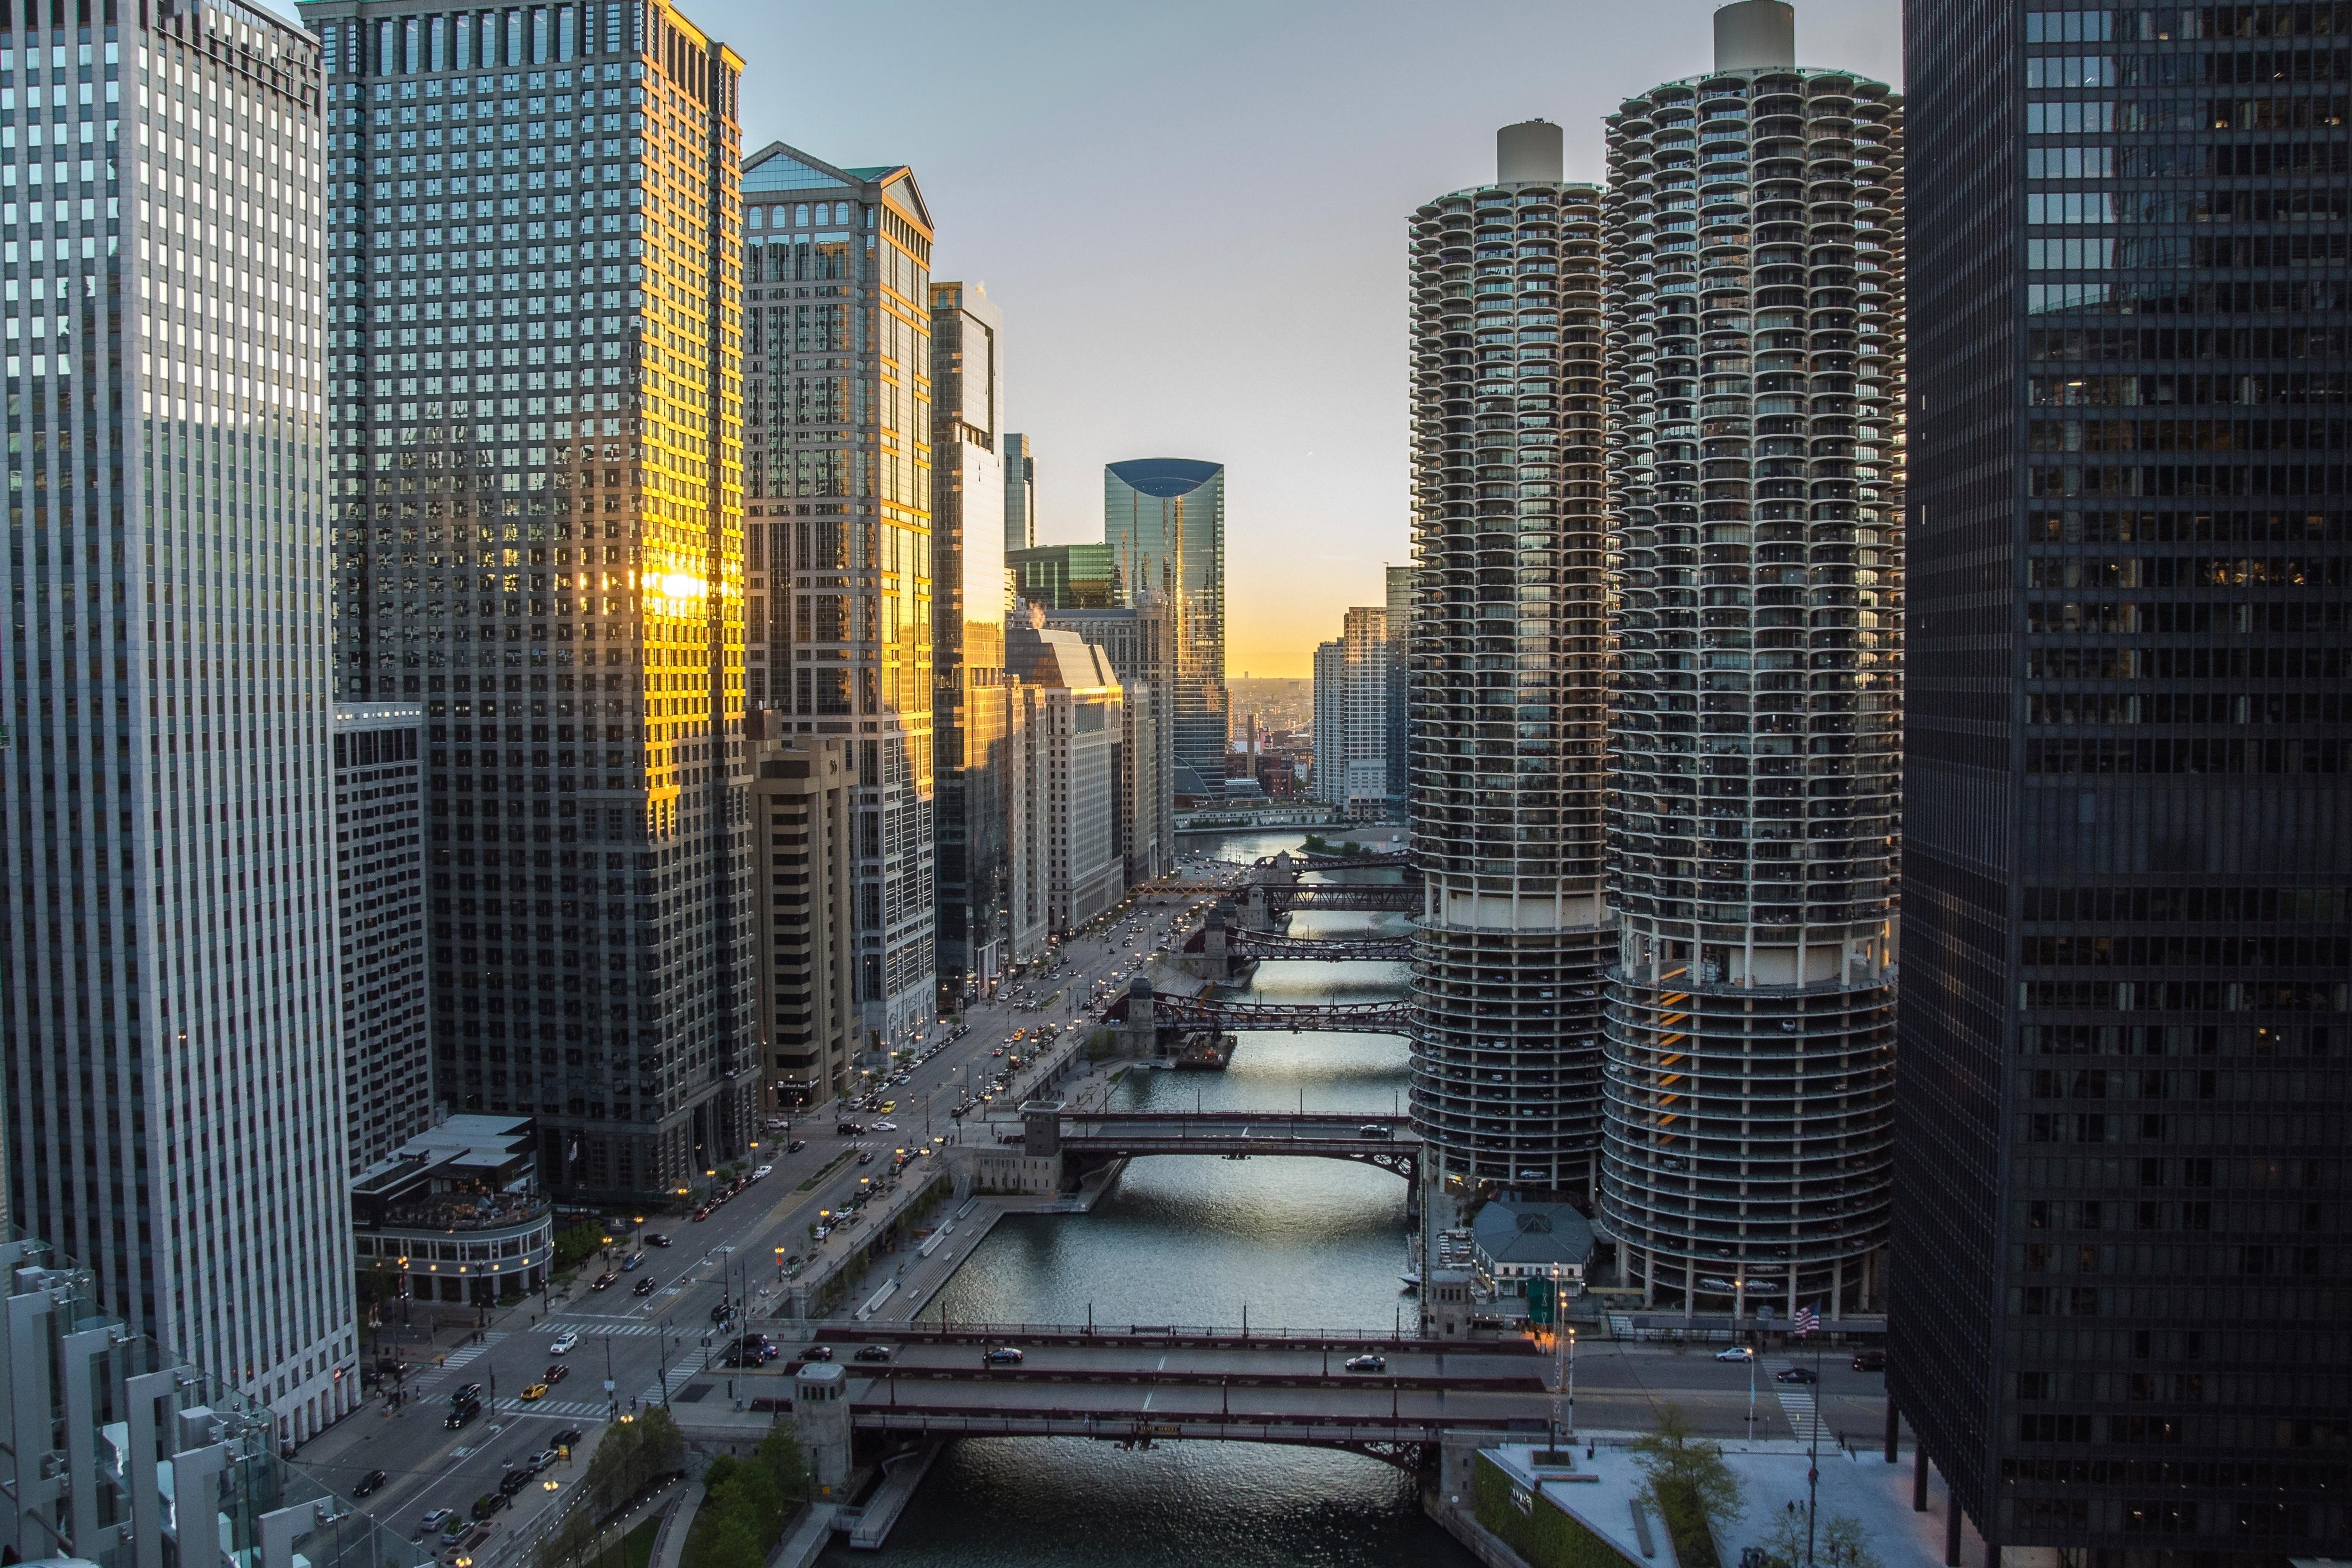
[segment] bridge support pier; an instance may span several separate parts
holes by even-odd
[[[1126,1020],[1121,1039],[1121,1055],[1133,1059],[1148,1060],[1156,1053],[1158,1042],[1158,1027],[1153,988],[1148,977],[1139,973],[1130,981],[1127,1002]]]
[[[845,1369],[834,1363],[808,1363],[795,1373],[793,1416],[794,1434],[803,1451],[811,1479],[821,1500],[848,1502],[846,1489],[852,1473],[853,1405],[848,1394]]]
[[[1231,978],[1231,963],[1228,946],[1228,932],[1223,904],[1220,902],[1206,916],[1203,936],[1203,978],[1216,984],[1223,984]]]

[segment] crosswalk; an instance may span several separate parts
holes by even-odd
[[[419,1374],[408,1386],[411,1394],[421,1394],[430,1392],[450,1379],[451,1375],[486,1353],[509,1336],[504,1331],[492,1331],[485,1334],[478,1340],[448,1352],[437,1368]]]
[[[498,1403],[501,1415],[536,1415],[571,1419],[603,1419],[609,1412],[604,1403],[583,1400],[560,1400],[550,1398],[529,1402],[513,1397],[504,1397]]]
[[[1798,1442],[1810,1444],[1814,1440],[1819,1418],[1817,1404],[1811,1386],[1801,1384],[1784,1384],[1774,1382],[1773,1392],[1791,1426]]]
[[[650,1335],[657,1331],[661,1325],[654,1321],[602,1317],[571,1317],[556,1316],[544,1320],[543,1324],[551,1337],[567,1331],[578,1332],[584,1341],[606,1334],[621,1337]]]

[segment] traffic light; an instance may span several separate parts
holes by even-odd
[[[1549,1325],[1555,1321],[1555,1285],[1549,1278],[1529,1278],[1527,1289],[1529,1322],[1535,1325]]]

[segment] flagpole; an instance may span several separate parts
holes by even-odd
[[[1815,1529],[1818,1487],[1818,1436],[1821,1422],[1820,1344],[1815,1342],[1816,1362],[1813,1384],[1815,1409],[1811,1425],[1809,1452],[1806,1568],[1815,1568]],[[1799,1320],[1804,1338],[1819,1328],[1819,1319],[1814,1307],[1810,1303]]]

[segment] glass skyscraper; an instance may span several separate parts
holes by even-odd
[[[1110,547],[1125,606],[1166,605],[1174,629],[1173,748],[1175,762],[1211,784],[1223,778],[1231,710],[1224,661],[1224,468],[1219,464],[1180,458],[1134,459],[1105,466],[1104,542]]]
[[[741,61],[662,1],[455,11],[414,0],[316,0],[304,16],[323,44],[329,92],[331,500],[337,523],[339,695],[425,702],[434,1034],[438,1093],[459,1110],[534,1115],[544,1139],[539,1168],[559,1190],[620,1194],[682,1190],[747,1145],[751,1113],[745,847],[737,95]]]
[[[764,568],[754,611],[752,695],[803,732],[856,737],[857,1000],[868,1037],[892,1036],[936,1012],[932,466],[931,221],[911,171],[901,165],[841,169],[779,142],[751,155],[744,166],[751,310],[745,344],[753,569]]]
[[[1888,1390],[1959,1505],[1993,1547],[2048,1547],[2079,1568],[2263,1564],[2340,1553],[2352,1528],[2352,748],[2342,658],[2352,621],[2352,494],[2343,405],[2352,376],[2350,12],[2336,4],[2117,9],[1936,0],[1907,5],[1910,372],[1909,673],[1903,846],[1906,949],[1899,1005]]]
[[[1414,940],[1412,1110],[1430,1149],[1431,1227],[1495,1184],[1589,1193],[1599,1133],[1600,982],[1612,931],[1602,868],[1603,458],[1601,192],[1564,181],[1559,128],[1538,121],[1500,132],[1498,180],[1431,199],[1410,218],[1414,475],[1411,835],[1425,897]]]
[[[1619,907],[1618,953],[1607,992],[1604,1145],[1599,1218],[1644,1298],[1743,1315],[1759,1300],[1787,1314],[1818,1300],[1824,1319],[1874,1299],[1888,1205],[1895,952],[1893,838],[1898,790],[1902,341],[1900,107],[1883,83],[1795,63],[1792,8],[1779,0],[1744,0],[1717,11],[1715,68],[1631,97],[1608,121],[1612,458],[1619,560],[1610,868]]]
[[[323,111],[317,43],[265,10],[231,4],[152,11],[0,6],[0,163],[16,195],[0,218],[8,441],[0,724],[0,1033],[6,1079],[8,1212],[87,1266],[104,1306],[273,1411],[279,1439],[299,1442],[355,1405],[357,1394],[337,963],[329,528],[325,506]]]
[[[935,651],[933,728],[939,784],[937,823],[938,946],[942,1012],[960,1010],[963,988],[991,983],[1006,966],[1007,852],[1003,789],[1007,723],[1003,643],[1010,595],[1003,546],[1007,526],[1002,512],[1011,490],[1002,453],[1002,315],[977,283],[932,283],[933,491]]]

